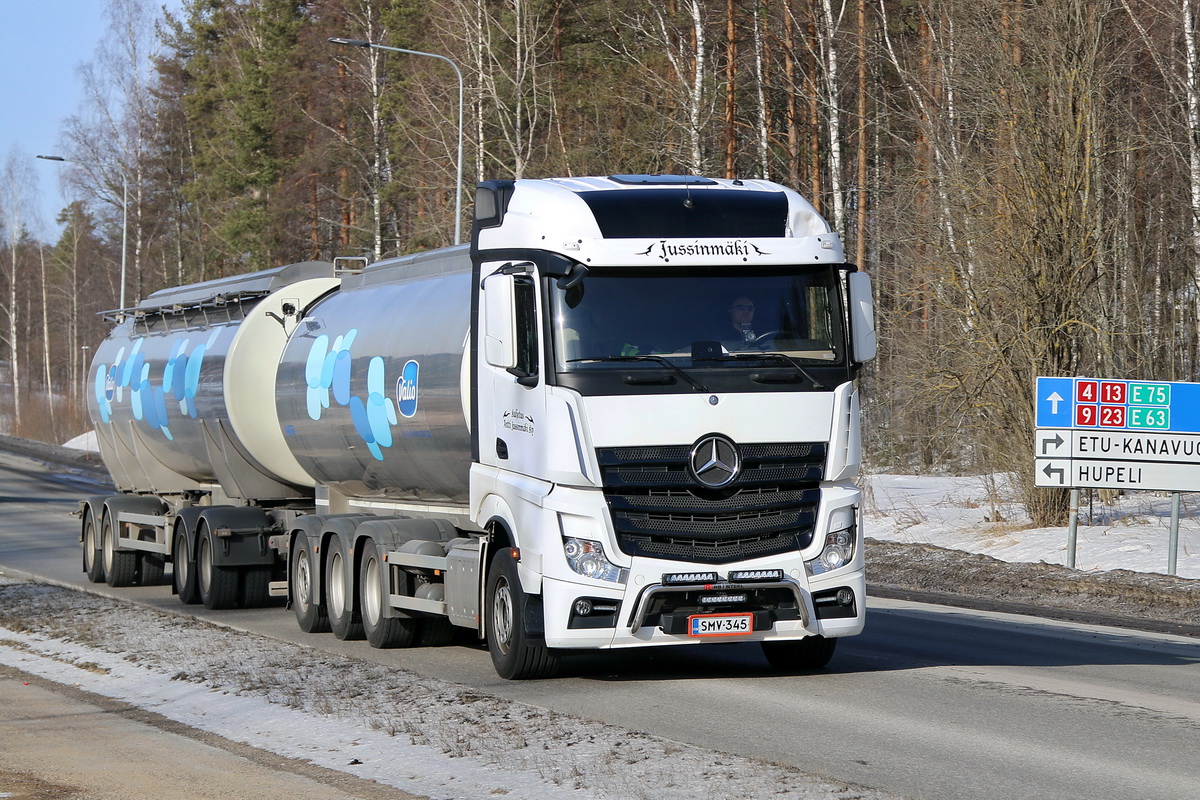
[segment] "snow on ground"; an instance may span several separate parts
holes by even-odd
[[[223,737],[432,798],[479,800],[498,797],[534,800],[576,799],[687,800],[697,797],[750,799],[891,800],[891,795],[811,777],[795,769],[716,752],[499,698],[470,688],[207,623],[87,593],[0,577],[0,663],[58,682],[117,699]]]
[[[927,476],[876,474],[864,476],[864,527],[867,537],[888,541],[928,544],[986,555],[1008,562],[1041,562],[1066,566],[1068,529],[1064,527],[1034,529],[1004,476],[931,477]],[[1104,505],[1097,496],[1090,504],[1085,491],[1078,527],[1075,568],[1086,571],[1121,569],[1168,574],[1171,494],[1167,493],[1129,492]],[[1183,578],[1200,578],[1200,493],[1182,494],[1176,575]]]
[[[642,798],[884,798],[879,792],[830,784],[790,769],[708,751],[608,725],[588,722],[443,682],[208,625],[201,622],[69,590],[0,579],[0,663],[121,700],[218,735],[434,798]],[[984,554],[1009,562],[1067,563],[1067,528],[1033,529],[1003,476],[938,477],[876,474],[862,477],[866,536],[879,540],[924,544]],[[1079,525],[1076,567],[1085,571],[1120,569],[1166,573],[1171,495],[1138,491],[1116,498],[1111,504],[1085,503]],[[1183,495],[1177,575],[1200,579],[1200,493]],[[94,434],[68,442],[67,447],[95,451]]]
[[[62,444],[62,446],[66,448],[98,453],[99,449],[95,431],[88,431]]]

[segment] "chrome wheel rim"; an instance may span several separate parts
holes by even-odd
[[[297,557],[295,572],[295,595],[294,600],[304,611],[309,608],[311,593],[311,566],[308,551],[302,551]]]
[[[382,616],[383,597],[382,575],[378,559],[372,555],[368,555],[362,590],[363,595],[362,608],[364,618],[372,625],[376,625]]]
[[[507,654],[511,648],[513,633],[514,609],[513,594],[507,578],[501,577],[498,581],[493,602],[493,629],[495,636],[497,649],[503,654]]]
[[[213,565],[212,560],[211,545],[206,537],[202,542],[198,560],[199,578],[203,592],[207,595],[209,593],[211,584],[211,573]]]
[[[329,583],[328,594],[331,607],[340,611],[346,608],[346,581],[344,573],[344,561],[340,552],[335,552],[330,556],[329,571]]]

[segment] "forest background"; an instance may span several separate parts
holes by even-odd
[[[1012,473],[1035,525],[1057,523],[1067,511],[1067,493],[1032,488],[1033,379],[1040,374],[1196,381],[1200,351],[1197,258],[1200,253],[1200,97],[1195,0],[184,0],[176,15],[142,0],[108,0],[109,28],[93,60],[78,68],[87,99],[62,128],[60,153],[76,198],[61,211],[58,241],[37,242],[29,222],[36,202],[31,153],[9,152],[0,175],[0,336],[5,372],[2,427],[17,435],[61,441],[87,428],[81,397],[88,355],[107,331],[97,312],[118,307],[123,246],[128,306],[159,288],[313,259],[366,255],[370,260],[453,243],[458,81],[444,60],[330,44],[332,36],[440,54],[460,65],[464,81],[464,229],[469,228],[470,186],[482,179],[625,173],[683,173],[777,180],[806,194],[844,237],[849,257],[874,276],[882,353],[864,375],[865,444],[872,469]]]

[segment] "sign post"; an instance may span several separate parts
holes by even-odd
[[[1079,488],[1171,491],[1173,495],[1168,574],[1176,573],[1180,491],[1200,491],[1200,384],[1084,378],[1038,377],[1036,381],[1035,486],[1072,489],[1071,525],[1068,536],[1068,567],[1074,567]]]

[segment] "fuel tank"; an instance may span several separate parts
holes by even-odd
[[[332,263],[304,262],[257,273],[167,289],[152,294],[133,309],[113,312],[114,329],[97,350],[91,367],[88,406],[102,456],[118,487],[124,491],[170,493],[218,485],[229,498],[283,498],[302,495],[314,482],[285,446],[274,400],[278,364],[286,343],[297,331],[307,307],[338,286]]]
[[[310,307],[284,349],[278,371],[275,400],[286,446],[307,475],[349,497],[459,504],[468,500],[471,441],[464,398],[468,397],[466,349],[471,301],[471,266],[468,246],[457,247],[378,262],[353,275],[343,276],[340,288]]]

